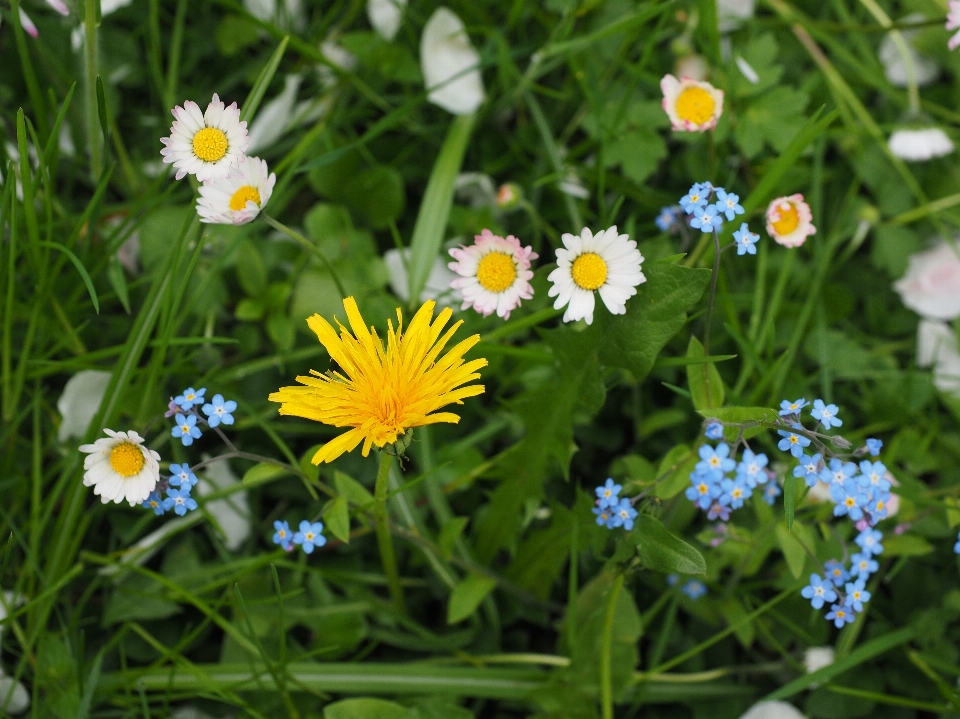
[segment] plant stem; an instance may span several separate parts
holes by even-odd
[[[90,174],[94,184],[99,181],[102,168],[102,138],[99,118],[96,88],[96,80],[98,73],[98,41],[96,15],[97,3],[91,1],[85,3],[85,12],[84,23],[85,33],[84,44],[85,82],[85,105],[87,137],[90,155]]]
[[[918,116],[921,110],[915,63],[913,56],[901,32],[893,27],[893,22],[884,10],[873,0],[860,0],[861,3],[882,26],[889,30],[889,34],[900,55],[905,67],[907,84],[909,109],[911,116]]]
[[[300,244],[306,249],[317,256],[330,274],[340,294],[342,299],[346,299],[348,295],[335,270],[330,262],[319,248],[302,235],[271,217],[261,212],[262,217],[271,227],[282,232]]]
[[[405,602],[400,584],[400,580],[392,538],[389,526],[386,502],[389,488],[389,475],[393,456],[382,450],[375,488],[374,513],[376,531],[381,558],[390,591],[396,610],[402,614],[406,614]]]
[[[616,579],[611,590],[605,614],[600,659],[601,707],[603,719],[613,719],[613,705],[611,672],[612,666],[612,632],[616,605],[624,580],[622,572]]]
[[[706,322],[704,334],[704,355],[709,357],[712,317],[718,276],[721,251],[719,241],[719,236],[715,228],[713,232],[715,254],[713,270],[711,280],[706,317]]]

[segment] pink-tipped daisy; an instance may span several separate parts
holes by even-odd
[[[204,114],[195,102],[188,101],[172,110],[175,120],[171,128],[171,136],[160,139],[165,146],[161,151],[164,163],[172,163],[177,170],[176,179],[181,179],[187,174],[194,174],[200,182],[230,177],[231,171],[239,165],[248,146],[247,123],[240,120],[240,112],[235,102],[227,108],[215,93]]]
[[[948,5],[948,11],[945,26],[945,30],[952,31],[960,29],[960,0],[949,0]],[[951,37],[948,42],[948,49],[953,50],[960,46],[960,31]]]
[[[801,246],[806,240],[807,236],[815,234],[816,230],[812,223],[812,214],[809,206],[803,199],[803,194],[797,194],[776,198],[769,205],[766,212],[766,229],[768,233],[777,243],[787,247],[793,248]]]
[[[457,261],[448,263],[449,268],[461,276],[452,281],[450,286],[462,292],[464,300],[461,309],[471,308],[486,317],[494,312],[503,319],[508,319],[511,312],[521,304],[521,300],[533,298],[533,289],[529,281],[533,276],[531,261],[539,256],[530,246],[522,247],[518,239],[512,235],[505,238],[495,235],[488,229],[484,229],[480,235],[475,236],[475,245],[450,249],[450,255]]]
[[[245,156],[230,177],[207,181],[199,189],[200,196],[197,201],[197,212],[203,223],[242,225],[254,220],[270,199],[276,180],[276,174],[268,172],[267,162],[257,157]]]
[[[723,111],[724,93],[707,82],[684,77],[678,80],[675,76],[668,74],[663,77],[660,86],[664,96],[662,106],[670,119],[673,131],[702,132],[714,128]]]

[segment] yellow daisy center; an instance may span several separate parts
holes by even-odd
[[[608,273],[607,263],[596,253],[588,252],[579,255],[573,263],[571,271],[573,280],[580,288],[590,291],[599,289],[606,281]]]
[[[477,270],[477,280],[484,289],[494,293],[500,293],[511,287],[515,281],[517,276],[516,264],[511,256],[505,253],[495,251],[487,254],[480,260]]]
[[[236,190],[232,196],[229,203],[230,209],[234,211],[239,211],[244,209],[248,201],[253,201],[259,207],[261,203],[260,195],[257,189],[253,186],[245,185]]]
[[[223,158],[227,152],[228,148],[228,142],[225,133],[216,128],[210,127],[205,127],[195,134],[192,143],[193,152],[200,159],[206,162],[215,162]]]
[[[128,442],[124,442],[115,446],[111,451],[109,460],[112,468],[120,475],[125,478],[133,476],[139,473],[142,469],[145,463],[144,454],[138,446]]]
[[[799,215],[796,206],[792,203],[785,202],[778,207],[779,219],[771,223],[776,233],[781,236],[787,235],[793,232],[799,225]]]
[[[699,125],[703,124],[713,116],[715,109],[715,101],[709,92],[698,86],[691,86],[682,91],[676,101],[676,113],[683,120]]]

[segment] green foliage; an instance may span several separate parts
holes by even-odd
[[[707,566],[703,557],[698,550],[672,534],[655,517],[649,516],[637,523],[632,533],[632,538],[637,544],[638,553],[643,566],[653,570],[669,573],[694,574],[706,574]]]

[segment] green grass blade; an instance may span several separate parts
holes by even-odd
[[[286,50],[289,40],[289,36],[283,38],[263,69],[262,69],[241,108],[240,119],[248,122],[252,121],[263,98],[277,70]]]
[[[69,259],[77,270],[81,277],[87,290],[95,309],[98,315],[100,309],[99,300],[91,279],[85,267],[78,257],[69,249],[60,243],[43,241],[38,243],[40,246],[49,247],[64,253]]]

